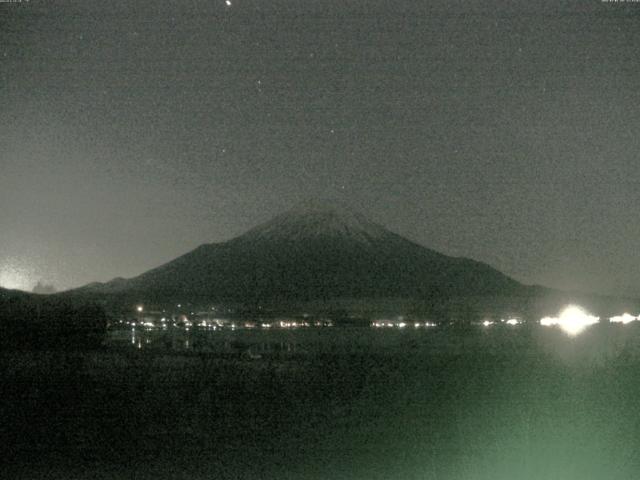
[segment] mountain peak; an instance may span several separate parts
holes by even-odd
[[[246,240],[276,240],[295,241],[325,237],[346,238],[367,243],[388,233],[384,228],[370,221],[363,215],[342,202],[331,200],[313,200],[304,202],[281,214],[269,221],[252,229],[241,237]]]
[[[335,199],[311,199],[299,203],[291,208],[287,213],[295,212],[311,214],[318,213],[329,213],[338,214],[346,212],[354,213],[355,212],[353,208],[345,203]]]

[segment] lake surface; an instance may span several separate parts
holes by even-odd
[[[573,338],[554,328],[519,326],[457,330],[439,327],[426,329],[318,328],[271,330],[170,331],[129,329],[112,332],[105,350],[80,353],[41,352],[1,353],[3,395],[0,404],[2,442],[7,446],[7,460],[0,469],[1,478],[194,479],[541,479],[631,479],[640,471],[640,329],[635,325],[596,325]]]

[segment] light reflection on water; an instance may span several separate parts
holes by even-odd
[[[250,331],[231,328],[224,333],[210,329],[162,328],[156,329],[134,327],[127,331],[117,330],[110,332],[107,342],[107,346],[115,346],[122,345],[126,334],[131,346],[137,349],[145,349],[169,351],[187,351],[217,353],[244,353],[253,358],[260,358],[262,354],[289,353],[298,353],[305,352],[302,339],[297,337],[295,333],[275,330],[262,330]]]
[[[408,351],[428,351],[432,353],[467,353],[475,349],[484,353],[498,353],[505,348],[532,349],[549,349],[555,351],[579,350],[589,342],[600,351],[612,351],[635,338],[626,339],[639,317],[626,313],[602,320],[576,305],[568,305],[555,317],[544,317],[536,321],[514,317],[498,318],[485,318],[481,321],[470,322],[465,329],[459,330],[450,322],[437,323],[424,320],[409,320],[401,316],[373,320],[368,330],[365,325],[334,328],[333,320],[286,319],[269,321],[253,320],[205,319],[193,322],[185,317],[169,323],[164,316],[158,324],[153,321],[119,321],[123,326],[130,325],[130,344],[132,348],[171,351],[185,351],[219,353],[245,353],[251,358],[259,358],[264,354],[335,352],[371,351],[401,349]],[[127,330],[110,331],[107,346],[122,346]],[[574,343],[561,343],[568,340],[567,334]],[[592,336],[594,328],[598,333]],[[614,329],[618,326],[624,331]]]
[[[626,325],[602,323],[584,328],[579,335],[568,335],[561,325],[556,328],[533,324],[512,326],[498,324],[487,327],[480,325],[467,331],[461,331],[447,327],[425,328],[388,328],[344,327],[328,329],[210,329],[192,328],[188,330],[174,327],[153,329],[136,327],[132,329],[111,331],[106,343],[107,347],[128,348],[145,351],[242,356],[252,360],[294,356],[371,353],[432,354],[478,354],[501,355],[507,352],[530,353],[535,355],[541,352],[571,363],[588,360],[609,358],[623,351],[640,352],[640,321]]]

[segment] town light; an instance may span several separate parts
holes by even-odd
[[[629,323],[638,319],[638,317],[636,317],[628,313],[624,313],[624,314],[617,316],[611,317],[610,320],[611,323],[620,323],[625,324]]]
[[[552,326],[557,325],[569,335],[574,336],[582,332],[585,328],[598,322],[600,317],[592,316],[579,307],[574,305],[570,305],[564,309],[558,317],[545,317],[540,320],[540,324],[544,326]]]

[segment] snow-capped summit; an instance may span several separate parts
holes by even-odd
[[[366,242],[384,237],[388,232],[382,227],[370,221],[347,205],[336,201],[308,201],[299,205],[284,213],[277,216],[269,221],[250,230],[241,237],[245,241],[269,240],[293,242],[303,240],[334,237],[351,239],[355,241]]]

